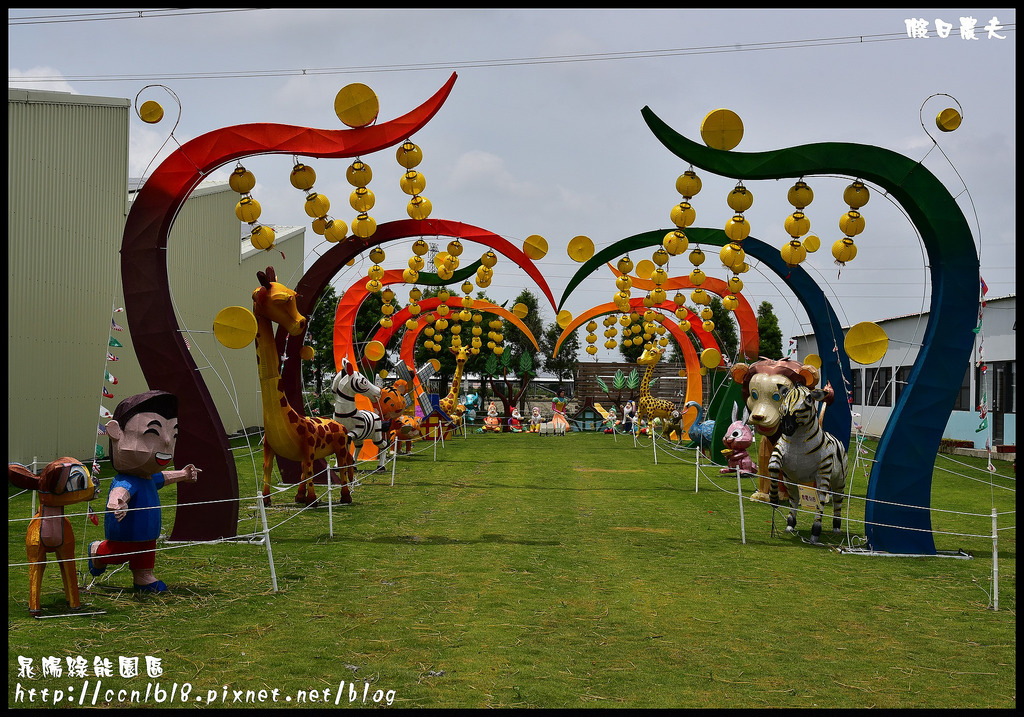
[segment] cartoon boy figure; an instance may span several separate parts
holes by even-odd
[[[127,562],[133,574],[133,588],[140,592],[165,592],[168,587],[154,576],[156,541],[161,531],[162,523],[158,492],[163,486],[187,480],[196,483],[200,470],[191,464],[180,470],[162,470],[171,463],[178,432],[178,403],[175,395],[163,391],[153,390],[124,399],[116,408],[105,429],[109,438],[112,464],[117,473],[110,484],[104,525],[106,540],[93,542],[89,549],[89,571],[93,576],[102,574],[108,565]]]

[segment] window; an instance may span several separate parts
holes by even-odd
[[[862,369],[851,369],[851,390],[852,403],[856,405],[862,405]]]
[[[955,403],[953,409],[963,411],[973,411],[974,409],[970,402],[970,363],[965,372],[959,392]]]
[[[989,365],[990,389],[992,400],[992,412],[1015,413],[1015,362],[1009,361],[994,362]]]
[[[903,390],[908,384],[908,379],[912,366],[902,366],[896,368],[894,386],[894,401],[897,403]]]
[[[868,396],[865,405],[880,407],[887,407],[892,406],[892,394],[890,387],[892,376],[892,367],[880,367],[874,370],[871,382],[868,388]]]

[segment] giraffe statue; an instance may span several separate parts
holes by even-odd
[[[446,397],[439,401],[439,407],[445,414],[454,418],[456,409],[462,375],[464,366],[468,358],[469,350],[469,346],[462,346],[458,347],[450,347],[451,352],[456,356],[456,369],[452,381],[450,390]]]
[[[275,455],[301,463],[301,477],[295,501],[308,505],[316,501],[312,476],[313,462],[334,453],[340,467],[345,467],[341,497],[342,503],[351,503],[351,494],[348,485],[354,475],[347,432],[343,425],[334,420],[307,417],[289,405],[281,378],[280,367],[281,361],[274,334],[274,323],[280,324],[293,337],[305,331],[306,319],[296,309],[296,292],[277,282],[274,268],[269,266],[265,272],[256,272],[261,286],[253,292],[253,313],[257,320],[256,353],[263,407],[264,427],[263,497],[264,505],[270,505],[270,479]]]
[[[654,397],[650,392],[649,386],[652,379],[655,365],[660,361],[661,351],[652,347],[644,350],[641,356],[637,359],[637,363],[646,367],[640,383],[640,395],[637,405],[637,418],[646,420],[649,424],[655,417],[660,418],[666,423],[671,422],[676,408],[675,404],[671,401]]]

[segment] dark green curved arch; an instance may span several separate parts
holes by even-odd
[[[819,344],[819,354],[822,359],[822,383],[831,382],[838,394],[845,395],[843,388],[849,384],[851,376],[849,361],[842,340],[843,334],[841,324],[828,299],[817,284],[801,266],[789,267],[782,259],[778,249],[753,237],[747,237],[743,243],[744,252],[762,262],[791,288],[807,313],[813,333],[824,338]],[[649,231],[623,239],[604,248],[585,263],[570,280],[563,294],[559,307],[586,277],[623,254],[654,246],[660,246],[665,235],[674,228]],[[851,433],[852,417],[850,405],[845,401],[836,401],[826,409],[823,424],[824,428],[847,444]],[[719,246],[730,243],[723,230],[689,227],[685,232],[691,243]],[[720,420],[716,414],[708,417]]]
[[[741,153],[711,149],[681,136],[646,107],[640,111],[652,132],[673,154],[710,172],[743,180],[789,178],[819,174],[839,174],[866,180],[883,188],[904,208],[919,233],[927,253],[931,282],[931,304],[923,344],[880,440],[868,487],[865,515],[868,544],[875,550],[896,553],[935,554],[930,518],[931,476],[942,433],[953,407],[973,348],[980,280],[979,261],[973,237],[963,213],[944,185],[919,162],[880,147],[849,143],[819,143],[760,153]]]

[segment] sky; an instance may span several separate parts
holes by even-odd
[[[1015,9],[965,7],[935,9],[779,10],[305,9],[218,10],[9,9],[9,86],[161,103],[167,116],[155,126],[131,116],[129,175],[145,178],[176,145],[223,127],[262,121],[344,130],[334,110],[335,95],[351,82],[368,85],[379,98],[381,123],[419,107],[457,71],[453,92],[434,118],[411,138],[421,147],[431,218],[464,222],[503,236],[517,246],[534,233],[547,239],[549,254],[537,262],[557,301],[581,264],[568,257],[566,246],[576,235],[589,237],[597,250],[640,232],[673,228],[669,211],[682,200],[675,179],[690,166],[656,140],[640,114],[645,105],[676,131],[699,142],[701,122],[709,112],[725,107],[739,115],[745,131],[736,152],[760,152],[816,142],[849,142],[883,147],[923,163],[954,195],[975,236],[989,298],[1015,294]],[[898,205],[873,184],[855,260],[839,268],[830,253],[845,207],[841,194],[854,177],[807,176],[815,200],[804,210],[822,246],[803,265],[824,289],[844,326],[926,311],[930,300],[928,258],[913,226]],[[287,182],[294,157],[274,154],[242,161],[258,178],[252,194],[262,205],[261,223],[306,227],[306,269],[331,246],[309,228],[302,193]],[[780,247],[790,238],[782,226],[793,208],[785,198],[795,179],[744,182],[755,198],[747,217],[753,237]],[[806,314],[780,279],[753,260],[742,293],[753,306],[771,302],[785,338],[810,332]],[[376,223],[408,218],[394,148],[360,158],[372,168]],[[725,200],[737,181],[696,168],[703,189],[691,200],[699,227],[722,228],[733,214]],[[317,170],[316,190],[331,199],[331,215],[352,224],[345,159],[298,158]],[[531,278],[508,258],[500,258],[487,294],[501,304],[527,287],[539,297],[545,326],[556,318]],[[574,290],[564,305],[574,316],[612,298],[615,276],[603,268]],[[404,268],[411,254],[411,240],[386,244],[385,268]],[[364,257],[334,280],[339,291],[364,278],[371,262]],[[934,118],[948,106],[960,110],[964,120],[955,132],[939,132]],[[721,280],[730,277],[712,248],[702,269]],[[686,275],[692,268],[685,254],[670,259],[669,276]],[[598,360],[621,360],[618,349],[608,352],[599,328]],[[477,259],[486,247],[466,242],[463,264]],[[226,180],[233,163],[216,171],[212,178]],[[962,38],[961,28],[974,25],[974,39]],[[649,260],[653,248],[629,257]],[[443,250],[448,240],[425,237]]]

